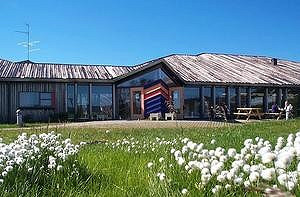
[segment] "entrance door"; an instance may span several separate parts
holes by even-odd
[[[131,97],[131,119],[143,119],[144,117],[144,101],[143,88],[141,87],[137,87],[139,88],[132,88],[130,89]]]

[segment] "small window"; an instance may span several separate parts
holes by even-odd
[[[48,107],[52,107],[52,93],[46,92],[20,92],[19,103],[20,105],[18,106],[22,107],[35,108]]]

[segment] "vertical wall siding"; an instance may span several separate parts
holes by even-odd
[[[15,122],[16,120],[16,116],[15,112],[16,110],[19,106],[19,93],[22,92],[55,92],[55,106],[54,113],[56,114],[64,112],[65,88],[65,87],[64,83],[51,83],[31,82],[12,82],[7,85],[4,83],[0,83],[0,122]],[[10,97],[10,105],[8,105],[8,100],[7,102],[8,94],[8,90],[11,90],[9,91]],[[39,110],[30,110],[30,113],[34,113]],[[6,108],[9,107],[9,109]]]
[[[8,114],[8,102],[7,95],[8,91],[7,88],[7,84],[2,82],[1,84],[0,82],[0,123],[2,123],[7,122]]]

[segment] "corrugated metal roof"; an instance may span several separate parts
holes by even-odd
[[[33,79],[85,79],[104,80],[108,80],[124,74],[134,70],[138,67],[126,66],[117,66],[95,65],[90,65],[68,64],[61,64],[39,63],[35,63],[28,61],[17,62],[13,62],[5,60],[0,60],[0,78],[10,78]]]
[[[5,60],[0,60],[0,78],[40,79],[65,79],[110,80],[128,76],[162,62],[166,63],[168,67],[183,80],[187,83],[199,83],[203,82],[214,83],[232,83],[255,84],[293,85],[300,85],[300,63],[296,62],[278,59],[277,65],[272,65],[270,57],[240,55],[220,54],[203,53],[198,55],[171,55],[153,60],[134,66],[117,66],[95,65],[61,64],[35,63],[29,61],[17,62],[13,62]]]
[[[219,54],[204,54],[206,53],[198,55],[174,55],[163,58],[174,71],[177,74],[186,82],[199,82],[222,83],[234,83],[257,84],[293,85],[300,85],[300,63],[283,60],[278,60],[276,66],[270,62],[272,58],[255,56]]]

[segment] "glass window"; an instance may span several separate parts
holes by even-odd
[[[236,111],[237,105],[237,88],[235,87],[231,87],[229,88],[230,94],[230,99],[229,97],[230,101],[230,113],[234,113]]]
[[[19,103],[20,107],[24,107],[33,108],[38,107],[36,108],[47,107],[51,107],[52,105],[52,93],[46,92],[20,92],[19,99]]]
[[[248,88],[246,87],[240,87],[240,97],[241,107],[247,107],[247,102]]]
[[[107,119],[111,119],[112,117],[112,86],[107,86],[93,85],[92,88],[92,119],[101,120]]]
[[[276,102],[277,93],[275,88],[268,88],[268,109],[271,109],[273,104],[277,103]]]
[[[209,110],[212,105],[212,94],[211,87],[203,87],[203,91],[204,103],[204,111],[203,118],[208,118],[209,116]]]
[[[259,108],[263,109],[264,105],[264,96],[265,88],[257,87],[252,87],[251,90],[251,103],[250,101],[251,107]]]
[[[289,88],[288,91],[288,95],[287,95],[289,103],[291,103],[293,107],[293,115],[296,116],[300,116],[300,89],[298,88]]]
[[[199,88],[184,88],[184,117],[187,118],[199,118],[200,116],[200,93]]]
[[[134,91],[133,94],[133,114],[141,114],[141,91]]]
[[[118,110],[119,119],[130,119],[131,110],[130,103],[130,88],[117,88],[117,96],[118,106],[117,110]]]
[[[68,118],[74,119],[75,113],[75,104],[74,99],[75,101],[74,89],[74,85],[72,84],[68,84],[67,87],[67,108]]]
[[[178,113],[179,115],[180,111],[180,94],[179,90],[173,90],[171,93],[171,95],[175,111],[175,113]]]
[[[77,88],[77,114],[79,119],[89,119],[89,86],[87,85],[78,85]]]
[[[117,87],[128,87],[143,86],[160,79],[166,83],[166,84],[171,85],[173,84],[173,81],[163,72],[161,68],[159,68],[144,74],[135,78],[124,82],[118,85]]]
[[[216,101],[216,105],[222,106],[220,105],[226,105],[226,92],[225,87],[216,87],[215,89]]]

